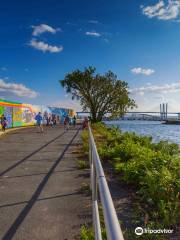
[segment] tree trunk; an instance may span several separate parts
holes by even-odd
[[[95,112],[91,112],[91,117],[92,115],[91,121],[94,123],[103,121],[102,120],[102,116],[98,114]]]

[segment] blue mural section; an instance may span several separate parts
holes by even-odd
[[[11,107],[5,107],[4,110],[4,115],[6,116],[7,122],[7,128],[11,128],[13,125],[13,118],[12,120],[13,108]]]
[[[71,117],[74,115],[73,110],[62,108],[53,107],[49,107],[51,113],[55,115],[60,117],[60,122],[63,123],[65,117],[68,115]]]

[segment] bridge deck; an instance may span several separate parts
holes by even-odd
[[[36,128],[29,128],[18,131],[12,132],[0,138],[0,222],[0,239],[14,239],[18,240],[25,239],[37,240],[35,239],[56,239],[74,239],[79,232],[81,223],[82,224],[89,219],[83,219],[89,214],[89,198],[79,193],[79,189],[83,180],[82,171],[76,169],[76,160],[78,157],[77,148],[80,143],[80,132],[72,128],[65,134],[62,127],[47,128],[44,134],[38,133]]]

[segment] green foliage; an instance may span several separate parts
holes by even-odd
[[[103,75],[96,74],[96,69],[92,67],[84,68],[84,71],[77,70],[70,73],[65,76],[64,80],[60,81],[61,85],[65,88],[67,93],[71,93],[73,98],[79,99],[84,111],[85,110],[90,110],[92,119],[91,118],[92,122],[100,122],[105,114],[109,113],[113,117],[118,116],[122,116],[126,112],[128,108],[132,108],[136,106],[134,101],[129,97],[128,86],[127,82],[119,80],[115,74],[110,71]]]
[[[92,227],[88,227],[87,225],[83,225],[81,229],[81,239],[83,240],[83,239],[88,240],[92,240],[96,239],[94,237],[94,232]],[[104,220],[102,207],[100,203],[99,205],[99,210],[100,220],[101,230],[102,238],[103,240],[107,240],[107,236],[106,233]]]
[[[108,160],[112,165],[117,174],[121,175],[121,180],[133,185],[136,189],[140,202],[144,206],[148,206],[147,209],[149,217],[149,222],[155,222],[155,223],[165,227],[175,227],[180,219],[179,197],[180,187],[180,176],[179,171],[180,167],[179,146],[176,144],[165,141],[162,141],[158,143],[153,143],[151,137],[139,136],[134,133],[123,133],[116,128],[109,129],[103,124],[93,124],[93,131],[100,156],[102,160]]]
[[[158,151],[162,151],[167,154],[172,155],[179,154],[180,152],[179,147],[178,145],[174,143],[170,143],[167,141],[159,141],[161,142],[152,145],[154,149],[154,150]]]
[[[88,155],[89,148],[88,143],[88,135],[89,137],[88,132],[89,131],[85,130],[83,131],[82,132],[81,137],[83,141],[83,150],[84,154]]]
[[[89,228],[85,225],[84,224],[81,228],[81,240],[94,240],[94,236],[93,229],[91,228]]]
[[[89,165],[87,161],[83,160],[79,160],[78,159],[77,164],[78,169],[85,169],[89,168]]]

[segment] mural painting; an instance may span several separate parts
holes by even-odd
[[[18,107],[14,107],[13,110],[13,127],[17,127],[22,126],[22,108]]]
[[[12,118],[12,114],[13,108],[11,107],[5,107],[4,110],[4,115],[6,116],[7,122],[7,128],[11,128],[12,126],[13,121]]]
[[[51,116],[53,115],[57,117],[58,122],[63,122],[64,117],[68,114],[71,118],[72,117],[76,114],[75,113],[72,109],[59,108],[55,107],[48,107],[40,105],[34,105],[16,102],[9,101],[2,99],[0,99],[0,117],[3,113],[4,114],[7,120],[7,128],[25,126],[34,125],[35,123],[35,117],[38,112],[41,112],[44,117]]]
[[[2,106],[0,106],[0,117],[3,113],[4,115],[4,107]]]
[[[23,104],[22,111],[22,126],[32,125],[36,122],[35,121],[34,119],[36,114],[37,113],[33,112],[32,107],[31,105],[27,105]]]

